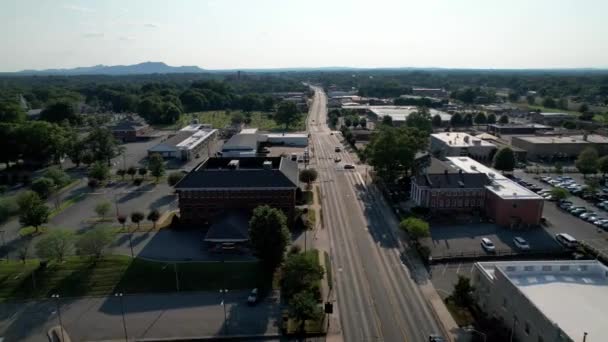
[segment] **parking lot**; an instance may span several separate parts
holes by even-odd
[[[456,263],[445,263],[433,265],[431,266],[430,271],[431,280],[436,290],[443,299],[451,295],[454,286],[457,282],[459,275],[471,279],[474,266],[474,262],[458,262]]]

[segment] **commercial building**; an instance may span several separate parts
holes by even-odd
[[[592,147],[596,149],[600,155],[608,154],[608,138],[600,135],[592,134],[591,135],[555,136],[515,136],[511,138],[511,145],[523,149],[527,151],[527,155],[530,160],[536,160],[549,159],[555,157],[575,159],[586,147]]]
[[[222,147],[221,155],[224,157],[254,157],[257,155],[260,142],[258,134],[254,133],[253,134],[247,133],[240,133],[233,136],[227,141],[226,141]]]
[[[273,145],[291,146],[304,147],[308,146],[308,134],[286,133],[269,133],[267,134],[263,134],[261,135],[268,144]]]
[[[115,139],[116,139],[122,142],[131,142],[136,141],[143,137],[147,134],[152,131],[151,127],[141,119],[131,118],[127,118],[115,124],[110,128]]]
[[[439,88],[430,88],[414,87],[412,90],[412,95],[418,96],[429,97],[433,97],[442,99],[448,97],[448,93],[445,89]]]
[[[544,203],[543,198],[509,179],[496,170],[490,168],[468,157],[447,157],[444,162],[433,160],[426,173],[412,178],[411,187],[411,199],[419,206],[426,207],[435,212],[470,211],[479,210],[483,212],[498,225],[513,228],[522,228],[539,225],[542,215]]]
[[[201,163],[181,180],[175,187],[178,195],[181,222],[188,224],[202,224],[211,222],[214,217],[232,210],[238,210],[248,212],[260,205],[269,205],[283,210],[291,220],[294,216],[296,193],[298,186],[298,168],[297,163],[286,158],[276,157],[262,158],[251,157],[247,158],[211,158]]]
[[[484,140],[476,138],[466,133],[458,132],[443,132],[439,133],[431,134],[430,145],[430,149],[432,154],[437,157],[460,156],[468,156],[483,161],[490,160],[497,148],[494,144]]]
[[[164,158],[174,158],[187,161],[202,157],[210,157],[213,153],[211,150],[217,139],[218,131],[215,129],[204,129],[199,126],[195,128],[191,125],[179,131],[174,135],[147,150],[149,155],[154,154],[159,154]]]
[[[536,123],[547,125],[561,125],[565,121],[570,121],[576,119],[573,115],[566,113],[544,112],[538,113],[540,112],[532,112],[530,115],[531,120]]]
[[[374,116],[379,120],[386,116],[390,116],[395,126],[404,125],[407,118],[410,114],[418,111],[417,106],[406,106],[384,105],[343,105],[342,108],[356,111]],[[451,114],[432,108],[428,110],[431,117],[438,115],[441,117],[442,123],[446,124],[450,122]]]
[[[545,125],[537,124],[487,124],[487,132],[492,134],[511,135],[537,134],[537,132],[541,132],[552,131],[553,127]]]
[[[527,151],[523,149],[510,145],[508,142],[488,133],[482,133],[474,136],[477,138],[486,141],[495,145],[497,149],[501,149],[506,147],[510,148],[513,152],[515,156],[516,162],[527,162]]]
[[[608,270],[606,266],[595,260],[562,260],[560,261],[523,261],[481,262],[474,265],[472,279],[474,287],[474,297],[479,307],[489,318],[499,321],[509,335],[513,332],[513,340],[525,342],[606,341],[608,333]]]

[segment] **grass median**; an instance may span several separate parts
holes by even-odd
[[[177,263],[175,268],[173,263],[151,261],[123,256],[110,255],[96,261],[86,257],[69,257],[63,262],[51,262],[44,268],[40,268],[39,260],[29,260],[24,263],[16,261],[0,264],[0,300],[36,298],[47,298],[52,294],[57,293],[64,297],[71,297],[109,295],[117,291],[125,293],[159,293],[176,291],[176,270],[178,275],[180,291],[195,291],[216,290],[220,288],[237,289],[270,286],[258,262],[199,262]]]

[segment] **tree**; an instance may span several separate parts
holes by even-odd
[[[72,231],[61,229],[56,229],[47,234],[41,239],[40,239],[36,245],[36,253],[42,259],[63,261],[65,256],[72,251],[74,235]]]
[[[296,294],[289,302],[289,311],[291,315],[296,321],[300,322],[299,329],[301,333],[305,333],[305,320],[314,320],[318,319],[323,315],[322,311],[320,307],[317,303],[312,293],[305,291]]]
[[[508,97],[509,101],[512,102],[517,102],[519,98],[519,94],[518,94],[514,92],[509,92]]]
[[[536,100],[535,96],[529,95],[526,98],[526,100],[529,106],[530,105],[534,105],[536,101]]]
[[[138,169],[138,174],[143,177],[144,179],[148,172],[148,169],[142,167]]]
[[[99,181],[103,181],[107,179],[109,176],[110,170],[106,163],[99,161],[98,161],[93,164],[89,170],[89,177],[95,179]]]
[[[419,238],[426,237],[430,235],[429,224],[425,221],[421,219],[413,217],[410,217],[405,219],[400,223],[399,227],[403,230],[407,232],[416,242]]]
[[[462,275],[458,275],[458,282],[454,285],[454,289],[452,293],[452,298],[456,305],[463,307],[467,307],[473,303],[472,293],[474,289],[470,283],[470,279]]]
[[[237,113],[232,114],[231,119],[232,126],[233,125],[239,125],[243,123],[245,119],[244,120],[244,116],[240,113],[237,112]]]
[[[318,172],[314,169],[313,168],[310,168],[300,171],[299,176],[299,180],[302,182],[306,183],[308,188],[310,189],[311,185],[311,183],[315,181],[316,180],[318,176]]]
[[[160,154],[153,154],[149,157],[148,168],[150,171],[151,175],[155,177],[157,182],[160,177],[164,175],[165,171],[164,161]]]
[[[281,269],[281,287],[283,296],[289,301],[294,295],[300,292],[307,291],[315,292],[320,290],[314,288],[319,281],[323,278],[324,271],[317,261],[311,253],[298,253],[289,255]]]
[[[154,210],[150,211],[147,217],[147,220],[153,223],[153,227],[154,229],[156,228],[156,224],[160,217],[161,216],[159,211],[156,209],[152,209]]]
[[[137,171],[138,170],[134,167],[133,166],[129,167],[126,171],[127,174],[131,176],[131,177],[133,181],[135,174],[136,176]]]
[[[569,193],[566,189],[559,187],[555,187],[551,189],[551,196],[557,200],[563,200],[569,197]]]
[[[474,118],[474,123],[478,125],[481,125],[486,123],[487,122],[487,118],[486,118],[485,114],[480,112],[481,113],[476,114],[476,115]]]
[[[542,106],[546,108],[555,108],[557,107],[556,103],[554,99],[550,97],[545,97],[542,102]]]
[[[114,239],[114,233],[110,229],[103,227],[97,227],[87,231],[79,237],[76,243],[77,250],[78,254],[83,255],[88,255],[92,256],[96,259],[100,259],[105,250],[110,244]]]
[[[389,126],[393,126],[393,121],[391,116],[387,115],[386,115],[382,117],[382,119],[381,124],[384,125]]]
[[[367,122],[366,118],[360,118],[359,121],[359,125],[360,125],[362,129],[367,129]]]
[[[125,226],[127,220],[127,216],[120,214],[117,216],[117,220],[122,226],[124,230]]]
[[[108,215],[111,209],[111,203],[107,201],[104,201],[100,202],[96,205],[94,210],[99,217],[104,218]]]
[[[122,169],[118,169],[116,172],[116,175],[121,177],[122,180],[124,180],[126,174],[126,170]]]
[[[579,112],[583,114],[587,113],[589,110],[589,108],[587,104],[583,103],[579,108]]]
[[[466,126],[468,127],[473,125],[473,118],[472,114],[469,113],[464,116],[463,121],[464,126]]]
[[[344,125],[347,127],[351,127],[352,125],[352,121],[350,117],[346,117],[345,119],[344,117]]]
[[[26,120],[26,113],[23,109],[18,103],[5,101],[0,101],[0,122],[5,123],[18,123],[22,122]]]
[[[88,187],[90,187],[91,189],[95,189],[100,186],[100,181],[94,178],[90,178],[88,181]]]
[[[277,112],[274,117],[275,121],[279,124],[284,124],[286,129],[288,129],[289,125],[296,122],[299,118],[299,112],[294,102],[288,101],[283,101],[278,105]]]
[[[598,154],[596,150],[592,147],[588,147],[581,152],[575,162],[576,167],[583,175],[586,179],[586,175],[596,173],[598,168]]]
[[[366,147],[364,153],[369,163],[378,171],[379,175],[387,179],[394,179],[409,172],[415,164],[414,162],[416,153],[425,149],[427,145],[427,141],[428,137],[427,133],[419,131],[418,129],[406,127],[397,128],[388,126],[381,126],[372,136],[369,143]]]
[[[131,220],[132,222],[137,224],[139,230],[140,226],[140,222],[145,218],[144,214],[138,211],[134,211],[136,212],[131,213]]]
[[[490,114],[489,114],[486,121],[487,121],[487,124],[495,124],[496,122],[496,115],[492,113]]]
[[[49,208],[44,203],[37,193],[30,191],[26,191],[17,197],[17,201],[19,208],[19,218],[21,225],[25,227],[32,225],[37,233],[40,226],[48,221],[48,217],[50,213]]]
[[[35,192],[42,198],[46,199],[52,193],[55,188],[55,184],[53,180],[49,178],[45,177],[40,177],[32,182],[31,187],[31,189]]]
[[[250,240],[255,255],[259,258],[269,271],[274,271],[282,262],[284,257],[284,253],[290,240],[290,234],[286,222],[286,218],[282,211],[264,204],[254,209],[249,224],[249,230]]]
[[[432,117],[432,121],[431,122],[433,127],[441,127],[442,123],[441,115],[437,114]]]
[[[168,176],[167,181],[170,186],[175,186],[184,176],[185,175],[181,172],[177,171],[173,172],[171,172]]]
[[[463,118],[461,114],[459,113],[454,113],[450,119],[450,122],[451,126],[455,127],[462,126],[464,122],[463,123]]]
[[[406,121],[406,125],[409,127],[416,128],[423,132],[432,133],[432,127],[431,116],[426,108],[420,108],[418,111],[414,112],[407,116]]]
[[[506,115],[502,115],[501,117],[500,115],[499,122],[501,124],[508,124],[509,122],[509,117]]]
[[[104,127],[95,127],[89,134],[85,140],[84,143],[87,148],[91,153],[95,161],[101,161],[105,162],[109,165],[112,158],[116,157],[119,153],[119,149],[118,144],[111,131]]]
[[[608,156],[605,156],[598,159],[598,168],[604,177],[607,172],[608,174]]]
[[[44,177],[51,179],[56,187],[61,187],[69,183],[71,179],[71,178],[67,173],[55,166],[51,167],[49,167],[44,173]]]
[[[499,150],[494,156],[493,161],[493,167],[498,170],[503,171],[512,171],[515,167],[515,155],[512,149],[508,147],[504,147]]]
[[[68,121],[72,125],[76,125],[81,122],[81,118],[76,112],[74,105],[68,102],[64,101],[58,101],[47,106],[40,114],[40,119],[46,121],[54,123],[60,123],[64,121]]]

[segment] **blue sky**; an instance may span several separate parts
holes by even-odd
[[[4,49],[0,56],[0,71],[14,71],[24,69],[56,68],[97,65],[132,64],[147,61],[162,61],[172,65],[195,65],[205,68],[316,67],[325,66],[392,67],[519,68],[608,67],[608,0],[419,0],[378,0],[370,1],[348,0],[200,0],[196,1],[128,0],[88,1],[66,0],[1,0],[0,5],[0,40]]]

